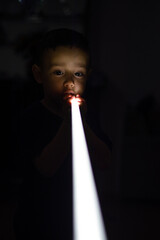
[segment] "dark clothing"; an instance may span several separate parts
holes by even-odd
[[[29,108],[18,118],[16,134],[17,134],[17,144],[18,148],[15,154],[17,176],[24,181],[20,187],[18,205],[14,223],[17,239],[57,239],[72,239],[72,194],[71,163],[71,159],[69,156],[51,179],[41,175],[34,166],[33,160],[52,139],[56,134],[63,120],[61,119],[50,112],[39,102],[34,104],[31,108]]]
[[[19,117],[16,123],[17,127],[14,126],[16,138],[15,140],[17,147],[14,156],[16,175],[23,180],[19,190],[18,199],[18,204],[14,222],[14,224],[17,240],[33,239],[58,240],[72,240],[72,171],[71,154],[66,159],[57,171],[53,177],[49,178],[42,176],[35,167],[33,163],[33,159],[40,154],[44,147],[53,139],[62,123],[62,119],[47,110],[40,102],[36,102]]]

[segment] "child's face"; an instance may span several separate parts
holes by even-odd
[[[44,96],[48,101],[57,100],[61,100],[65,95],[70,93],[75,95],[78,94],[82,95],[84,91],[88,72],[88,57],[86,53],[82,50],[78,48],[72,48],[60,46],[54,50],[50,49],[45,52],[42,65],[40,68],[40,80],[43,85],[44,91]]]

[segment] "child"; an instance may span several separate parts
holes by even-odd
[[[86,103],[83,97],[87,79],[90,71],[90,55],[88,45],[83,35],[75,31],[67,29],[58,29],[49,32],[42,38],[37,47],[34,56],[34,63],[32,67],[33,74],[36,81],[43,86],[44,96],[42,100],[35,103],[22,114],[17,121],[16,140],[18,148],[14,157],[18,163],[17,169],[23,177],[23,183],[20,190],[19,201],[14,224],[17,239],[53,239],[59,240],[61,239],[72,240],[72,185],[71,152],[71,128],[70,109],[71,105],[70,101],[74,96],[78,99],[83,119],[84,128],[92,165],[102,169],[106,167],[110,160],[110,151],[106,143],[96,136],[89,126],[87,119]]]

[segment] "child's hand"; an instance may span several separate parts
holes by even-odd
[[[62,112],[63,118],[67,120],[68,119],[70,119],[71,105],[71,99],[76,96],[70,93],[69,94],[65,94],[63,97]]]
[[[79,104],[80,108],[82,114],[86,113],[87,109],[86,103],[84,99],[78,94],[75,95],[71,94],[66,94],[63,99],[64,100],[63,113],[65,116],[70,115],[71,107],[71,102],[73,98],[76,98]]]
[[[85,114],[87,111],[87,107],[86,102],[78,93],[75,97],[77,100],[79,104],[80,108],[82,114]]]

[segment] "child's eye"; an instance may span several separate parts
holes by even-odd
[[[85,75],[81,72],[77,72],[76,71],[75,76],[80,77],[84,76]]]
[[[53,72],[55,75],[62,75],[64,73],[62,72],[63,71],[57,70]]]

